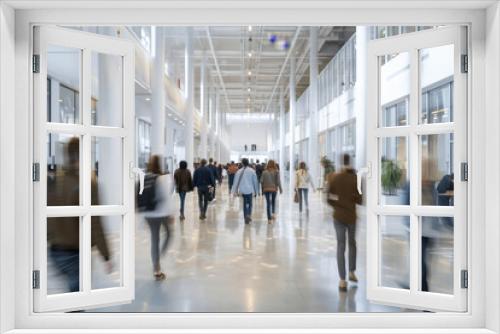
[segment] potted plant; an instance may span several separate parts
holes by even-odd
[[[381,183],[383,190],[383,194],[391,196],[397,195],[397,190],[401,180],[402,174],[402,169],[398,165],[395,160],[382,159],[382,166]]]

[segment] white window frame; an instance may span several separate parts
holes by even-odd
[[[365,333],[372,332],[387,333],[389,328],[395,328],[394,332],[431,333],[481,332],[486,333],[499,332],[500,326],[498,315],[500,308],[498,245],[500,212],[498,204],[500,179],[497,174],[500,167],[498,149],[500,142],[498,127],[500,119],[493,111],[500,109],[500,78],[500,10],[491,1],[465,2],[434,1],[430,2],[409,1],[372,3],[356,2],[329,1],[298,2],[285,9],[280,1],[226,3],[218,1],[196,6],[189,0],[180,3],[138,2],[128,1],[126,6],[149,7],[143,10],[119,8],[123,3],[101,1],[97,3],[75,2],[70,9],[56,8],[61,2],[11,0],[0,4],[0,68],[1,72],[0,101],[2,108],[0,123],[1,183],[0,203],[1,225],[0,264],[2,271],[0,279],[0,318],[2,331],[16,329],[16,333],[38,333],[40,328],[65,329],[64,333],[85,332],[85,328],[132,328],[139,332],[146,326],[153,328],[200,328],[190,333],[250,332],[242,330],[223,331],[216,328],[253,328],[255,333],[286,332],[283,328],[297,327],[294,333],[326,333],[340,332],[339,328],[362,328]],[[118,314],[32,314],[32,306],[30,241],[33,204],[27,195],[32,191],[31,174],[32,140],[30,55],[32,24],[39,24],[166,24],[171,25],[214,24],[221,23],[234,25],[259,24],[297,25],[410,24],[469,24],[471,33],[469,39],[471,82],[468,123],[470,163],[469,212],[470,229],[469,233],[470,283],[467,313],[409,314]],[[8,147],[15,138],[16,150]],[[10,6],[27,9],[14,12]],[[45,6],[56,6],[51,10],[41,10]],[[488,172],[488,183],[485,182],[484,172]],[[271,8],[281,8],[278,15]],[[10,68],[15,58],[16,70]],[[258,328],[270,328],[275,330],[258,330]],[[486,11],[488,5],[495,6]],[[15,26],[15,40],[12,32]]]

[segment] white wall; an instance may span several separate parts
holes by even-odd
[[[257,151],[268,151],[268,131],[270,131],[269,125],[264,123],[234,123],[229,126],[229,138],[228,142],[232,151],[239,151],[244,152],[244,147],[245,143],[248,147],[249,152],[252,144],[257,144]]]

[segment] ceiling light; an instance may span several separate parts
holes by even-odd
[[[251,32],[252,30],[252,26],[250,26],[252,25],[248,26],[248,31]]]
[[[248,75],[251,76],[252,74],[252,72],[250,71],[248,71]]]
[[[249,103],[251,99],[250,98],[249,96],[247,99],[247,100]]]
[[[145,100],[147,101],[151,101],[151,98],[150,97],[146,97]]]
[[[251,88],[249,86],[248,91],[249,92],[251,92]]]
[[[248,55],[250,57],[252,57],[252,52],[249,52]]]

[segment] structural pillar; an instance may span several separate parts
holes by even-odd
[[[369,27],[365,26],[358,26],[356,29],[356,72],[355,95],[356,132],[356,153],[355,161],[353,161],[353,166],[358,169],[366,166],[366,130],[367,102],[367,48],[369,40]]]
[[[164,35],[162,27],[155,27],[155,52],[153,60],[153,67],[151,73],[151,100],[152,110],[151,145],[151,154],[164,156],[165,140],[165,97],[164,72],[165,64],[164,66],[165,54]]]
[[[193,168],[194,156],[194,77],[193,54],[193,28],[189,26],[186,30],[185,57],[185,79],[186,101],[186,114],[185,118],[186,122],[184,137],[185,145],[185,158],[188,164],[189,168]]]
[[[292,52],[290,59],[289,72],[290,70],[289,79],[289,104],[290,102],[289,111],[289,164],[289,183],[290,193],[294,193],[292,191],[295,187],[295,135],[296,101],[296,94],[295,71],[295,63],[296,61],[295,56]]]
[[[284,91],[281,87],[279,98],[279,164],[280,168],[281,184],[285,185],[285,172],[286,168],[285,155],[285,146],[286,148],[285,141],[285,108]]]
[[[203,55],[202,62],[200,68],[200,110],[202,117],[201,127],[200,132],[200,157],[206,159],[208,155],[207,148],[207,140],[208,142],[207,133],[207,125],[208,117],[207,98],[206,75],[206,57],[207,56]]]
[[[214,158],[218,163],[220,160],[220,151],[221,147],[220,142],[221,130],[220,125],[220,116],[221,112],[220,101],[220,93],[221,92],[217,91],[215,101],[216,99],[215,118],[215,154]]]
[[[309,172],[312,180],[316,187],[322,186],[319,178],[320,162],[320,158],[318,154],[319,141],[318,138],[318,39],[319,27],[310,27],[310,36],[309,41],[310,45],[309,62],[309,71],[310,75],[309,82],[309,114],[310,122],[309,141],[308,160]]]
[[[215,88],[213,88],[211,93],[210,102],[210,114],[209,118],[210,132],[210,153],[208,158],[215,158],[215,121],[214,123],[215,115],[216,104],[215,93]]]

